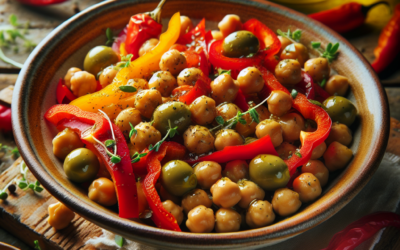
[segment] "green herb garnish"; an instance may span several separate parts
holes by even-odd
[[[223,75],[221,74],[226,74],[231,75],[231,70],[227,70],[219,68],[217,70],[217,74],[216,72],[215,76]]]
[[[135,92],[138,90],[134,87],[129,85],[125,85],[123,86],[119,86],[119,89],[124,92],[131,93]]]
[[[294,42],[299,42],[301,38],[302,34],[302,30],[298,29],[296,31],[292,32],[291,31],[289,28],[287,32],[284,32],[279,29],[277,30],[277,34],[283,37],[285,37],[289,39]]]
[[[293,89],[291,93],[291,95],[293,99],[297,97],[298,93],[298,91],[294,89]]]
[[[168,137],[169,136],[171,138],[175,136],[179,132],[177,131],[178,127],[177,126],[173,128],[172,128],[170,120],[168,120],[169,128],[167,132],[167,133],[164,138],[155,144],[154,146],[152,145],[149,146],[149,151],[151,151],[155,150],[157,153],[161,145]]]
[[[106,45],[109,46],[113,44],[115,38],[111,29],[109,28],[107,28],[106,31],[106,36],[107,38]]]
[[[321,57],[323,57],[327,59],[330,63],[337,57],[338,49],[340,44],[338,43],[334,44],[334,45],[331,43],[328,44],[325,50],[323,48],[322,50],[321,43],[319,42],[311,42],[311,44],[312,48],[316,49],[321,55]]]

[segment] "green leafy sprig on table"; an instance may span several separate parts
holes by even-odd
[[[116,235],[115,234],[114,240],[116,244],[120,247],[122,247],[124,245],[125,241],[125,240],[122,236]]]
[[[23,45],[29,53],[36,45],[34,42],[26,38],[25,36],[28,32],[29,22],[23,25],[19,23],[17,18],[15,14],[11,14],[9,18],[9,22],[12,28],[0,29],[0,59],[7,63],[19,68],[22,68],[23,64],[21,64],[9,58],[3,53],[2,48],[12,49],[15,53],[19,53],[19,47],[17,43],[18,38],[23,40]]]
[[[334,44],[330,43],[327,45],[325,51],[321,46],[321,42],[314,42],[316,41],[312,42],[311,43],[312,48],[316,50],[320,53],[321,57],[326,58],[329,62],[330,64],[337,57],[338,53],[339,45],[340,45],[338,42]]]

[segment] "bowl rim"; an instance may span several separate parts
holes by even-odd
[[[51,177],[42,166],[41,161],[37,159],[28,139],[29,133],[26,125],[27,121],[22,112],[26,101],[23,95],[29,84],[29,78],[33,73],[33,65],[47,45],[53,41],[55,36],[72,25],[90,17],[91,12],[109,6],[119,7],[128,4],[134,5],[138,3],[151,2],[158,2],[154,0],[149,1],[137,0],[125,0],[121,1],[113,0],[99,3],[90,7],[71,17],[46,36],[30,55],[19,75],[14,91],[12,111],[12,120],[14,137],[22,155],[30,170],[46,189],[56,198],[63,201],[63,203],[85,218],[102,227],[112,227],[113,231],[120,234],[148,244],[156,242],[170,243],[176,246],[184,246],[190,244],[221,246],[227,247],[242,243],[252,243],[256,245],[271,240],[282,240],[296,235],[314,227],[331,217],[355,197],[358,192],[365,186],[379,165],[385,151],[389,135],[389,114],[388,101],[384,90],[377,76],[368,62],[348,41],[331,29],[299,12],[271,2],[259,0],[246,1],[234,0],[217,0],[221,2],[227,2],[246,5],[262,5],[269,9],[276,9],[287,12],[294,16],[304,18],[314,26],[328,32],[339,42],[346,45],[362,63],[369,72],[379,92],[379,99],[382,106],[382,128],[379,134],[375,152],[369,156],[369,162],[365,167],[365,178],[361,178],[354,182],[350,183],[346,191],[346,199],[340,198],[333,199],[325,204],[328,208],[322,209],[314,208],[301,218],[289,219],[293,224],[287,222],[274,227],[275,224],[263,228],[241,231],[240,233],[208,234],[200,234],[170,231],[144,225],[124,219],[112,217],[97,209],[88,209],[71,193],[65,190],[58,185],[53,185]]]

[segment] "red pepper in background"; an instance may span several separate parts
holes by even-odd
[[[389,22],[382,31],[379,38],[378,42],[378,46],[374,49],[374,53],[376,58],[371,65],[378,74],[389,65],[400,52],[400,46],[399,48],[400,40],[400,4],[397,4],[395,8],[394,14]]]
[[[130,160],[129,150],[124,137],[120,129],[116,125],[112,124],[112,129],[107,120],[99,114],[90,112],[84,111],[73,105],[55,105],[46,112],[44,116],[47,120],[55,125],[61,130],[67,127],[75,131],[81,138],[86,145],[102,160],[113,179],[117,195],[119,207],[119,216],[123,218],[138,218],[138,199],[137,195],[135,175],[132,170],[131,159]],[[116,138],[117,152],[121,159],[119,163],[112,163],[103,146],[97,143],[91,142],[87,132],[91,132],[91,135],[103,143],[107,140],[112,138],[110,131],[113,129]],[[96,125],[94,129],[91,128]]]
[[[317,13],[309,14],[308,16],[324,24],[334,30],[340,33],[344,33],[352,30],[362,25],[365,21],[368,11],[377,5],[382,4],[388,5],[388,3],[384,1],[381,1],[368,6],[364,6],[360,4],[355,2],[347,3],[335,8],[323,11]]]
[[[197,159],[191,159],[185,160],[187,163],[192,164],[203,161],[214,161],[218,163],[223,163],[235,160],[250,160],[260,154],[271,154],[277,156],[278,155],[273,145],[269,136],[265,136],[251,143],[245,145],[233,146],[226,146],[223,150],[215,152],[209,155],[201,157]]]
[[[62,79],[60,79],[58,85],[57,84],[56,96],[57,102],[60,104],[67,104],[76,99],[76,96],[69,90],[67,86],[64,85],[64,80]]]
[[[400,216],[394,213],[390,212],[379,212],[365,216],[358,220],[352,223],[343,230],[339,232],[334,235],[329,243],[328,247],[322,250],[350,250],[354,249],[363,242],[370,238],[376,233],[383,228],[391,226],[395,227],[400,228]]]
[[[11,108],[3,105],[0,105],[0,131],[6,132],[10,132],[12,130],[11,115]]]
[[[33,6],[43,6],[55,4],[61,3],[66,1],[68,0],[16,0],[19,2],[23,4],[25,4]]]
[[[161,162],[167,154],[170,157],[174,156],[173,159],[182,159],[186,152],[185,147],[175,142],[165,142],[162,143],[158,152],[152,151],[148,154],[147,161],[147,169],[148,173],[145,178],[143,182],[144,187],[144,192],[150,208],[153,212],[151,219],[153,220],[157,227],[164,229],[172,230],[177,231],[181,231],[181,230],[174,216],[165,209],[162,204],[159,196],[156,190],[155,185],[160,175],[161,171]]]
[[[289,169],[291,175],[293,175],[298,167],[305,164],[310,159],[313,149],[325,141],[330,132],[332,122],[331,119],[324,109],[310,102],[305,95],[298,93],[296,97],[293,100],[292,107],[298,111],[306,119],[314,120],[317,124],[317,130],[314,132],[306,132],[302,131],[300,135],[300,139],[302,146],[298,154],[293,154],[291,158],[285,161]],[[264,79],[266,85],[260,93],[260,96],[265,100],[273,90],[279,90],[284,92],[290,94],[288,90],[280,84],[272,73],[262,67],[258,67]]]

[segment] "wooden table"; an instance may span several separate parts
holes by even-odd
[[[82,245],[87,239],[101,234],[100,228],[78,216],[73,221],[71,226],[58,232],[47,225],[47,206],[56,200],[45,191],[38,195],[18,190],[16,196],[11,196],[6,203],[0,203],[0,225],[32,247],[33,241],[38,239],[43,249],[91,249],[87,247]],[[9,16],[13,13],[17,16],[20,23],[30,22],[28,37],[37,43],[63,21],[77,12],[100,1],[93,0],[69,1],[59,5],[43,8],[26,7],[13,0],[0,0],[0,28],[5,27],[8,23]],[[379,6],[371,11],[364,26],[351,34],[343,35],[370,61],[374,60],[373,50],[376,45],[380,30],[390,18],[390,13],[385,6]],[[391,111],[392,120],[391,135],[388,147],[388,151],[400,156],[400,122],[395,119],[400,120],[400,87],[400,68],[400,55],[391,67],[380,75],[381,82],[386,87]],[[400,249],[399,229],[388,228],[383,234],[380,241],[374,249]],[[15,83],[19,69],[0,61],[0,90]],[[332,7],[344,2],[350,2],[350,0],[343,1],[339,0],[331,0],[307,5],[295,3],[288,6],[306,13]],[[18,171],[17,166],[19,159],[11,165],[7,164],[0,169],[0,185],[7,182],[16,176]],[[6,55],[19,62],[23,62],[30,53],[22,50],[15,54],[12,49],[4,50]],[[0,135],[0,143],[15,146],[12,137]],[[28,249],[22,242],[14,241],[19,246],[24,249]],[[4,232],[0,231],[0,236],[11,237]],[[399,0],[388,1],[393,5],[400,2]],[[365,0],[364,4],[369,4],[375,0]],[[27,208],[26,204],[36,204]]]

